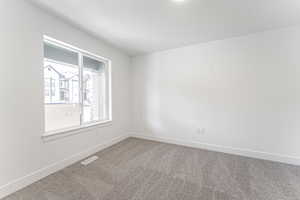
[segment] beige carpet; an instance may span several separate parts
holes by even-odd
[[[300,167],[247,158],[231,155],[207,151],[168,144],[130,138],[98,153],[99,159],[88,166],[82,166],[78,163],[54,174],[4,199],[7,200],[178,200],[295,200],[300,199]]]

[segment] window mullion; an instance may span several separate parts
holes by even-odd
[[[80,125],[83,125],[83,117],[84,113],[83,110],[84,112],[83,101],[84,100],[83,93],[84,95],[83,90],[83,56],[81,52],[78,52],[79,58],[78,56],[79,62],[79,96],[80,100],[79,98],[80,110]]]

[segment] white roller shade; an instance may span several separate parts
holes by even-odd
[[[44,42],[44,57],[50,59],[66,63],[74,65],[78,65],[78,53],[60,47]]]
[[[90,70],[98,72],[104,72],[105,63],[102,62],[91,58],[89,57],[84,56],[83,59],[83,64],[84,68],[88,68]]]

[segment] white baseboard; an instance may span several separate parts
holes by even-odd
[[[99,145],[95,146],[77,154],[58,162],[51,165],[38,170],[32,173],[20,178],[13,181],[3,186],[0,186],[0,199],[5,197],[31,184],[49,175],[58,171],[79,161],[97,152],[102,150],[123,140],[129,137],[128,135],[123,135],[125,136],[116,137],[109,141]]]
[[[129,135],[132,137],[149,140],[167,143],[173,144],[190,147],[203,149],[213,151],[231,154],[247,157],[266,160],[283,163],[295,165],[300,165],[300,158],[291,156],[276,154],[265,152],[251,150],[231,147],[212,144],[203,143],[197,142],[191,142],[173,139],[154,136],[150,136],[143,134],[138,134],[134,133]]]

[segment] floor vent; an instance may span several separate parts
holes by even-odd
[[[98,156],[93,156],[91,157],[86,159],[81,162],[81,164],[85,166],[93,162],[98,159]]]

